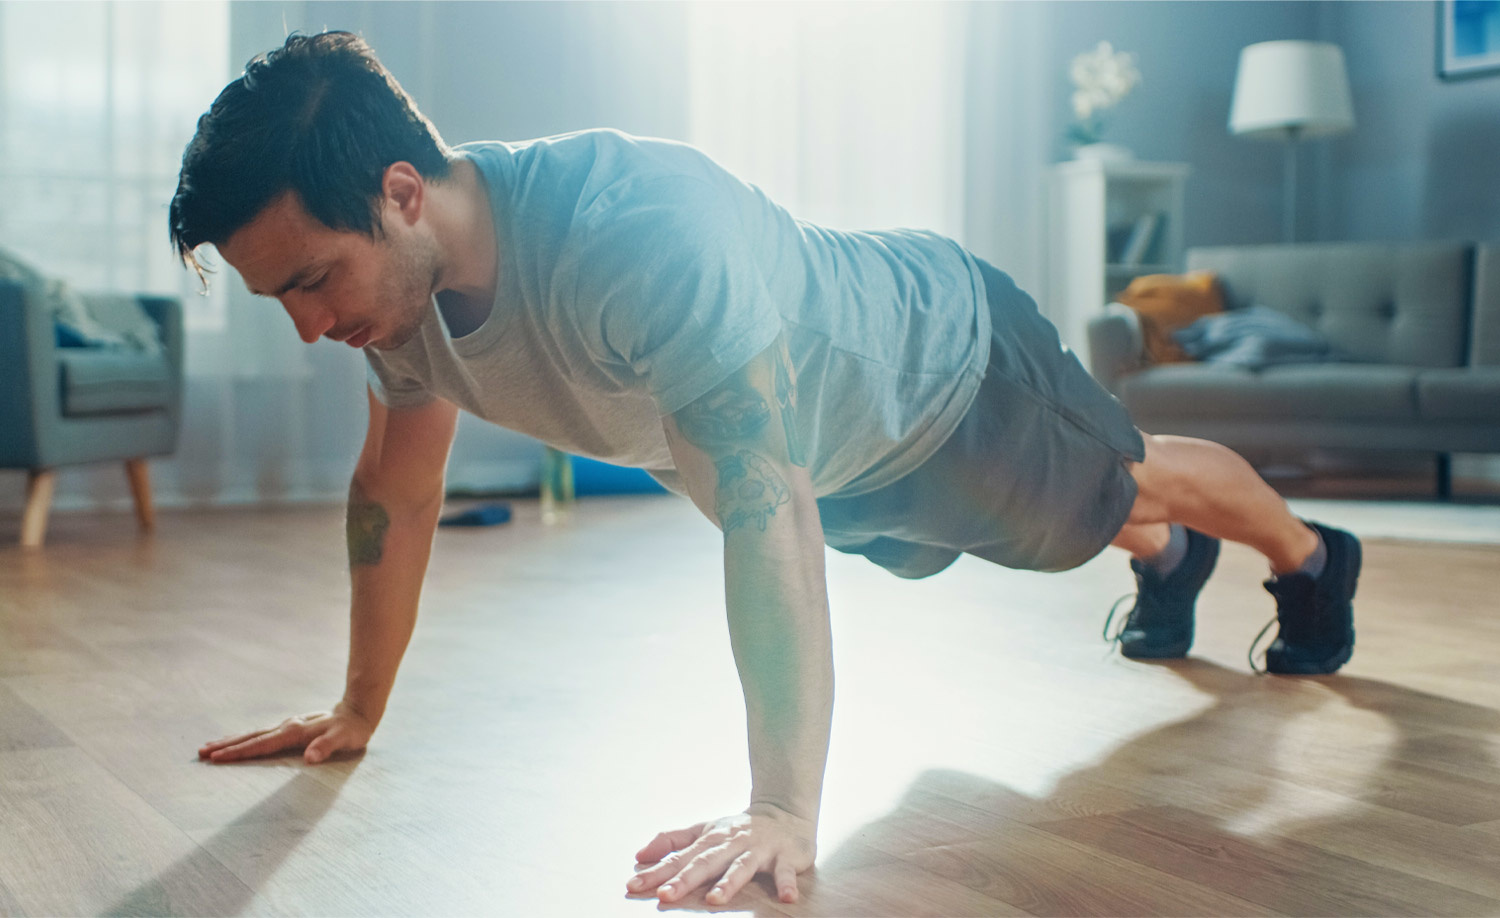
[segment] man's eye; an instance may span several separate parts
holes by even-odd
[[[305,292],[309,292],[317,289],[322,286],[326,279],[326,275],[317,280],[307,284],[304,284],[301,289]]]

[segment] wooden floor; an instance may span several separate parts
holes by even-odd
[[[586,501],[566,524],[544,528],[526,501],[506,528],[440,532],[419,628],[388,714],[367,754],[309,768],[294,757],[227,767],[197,762],[200,742],[331,705],[341,692],[348,608],[340,511],[161,513],[155,538],[137,537],[130,516],[56,515],[44,551],[23,553],[0,521],[0,914],[649,915],[657,902],[625,895],[635,850],[659,831],[740,809],[747,787],[743,716],[722,613],[717,535],[684,500],[641,498]],[[839,690],[818,861],[799,905],[780,905],[757,883],[726,910],[766,915],[1500,915],[1500,547],[1369,541],[1358,607],[1359,649],[1341,677],[1299,680],[1251,675],[1245,647],[1272,612],[1259,558],[1230,546],[1203,597],[1195,656],[1177,665],[1141,665],[1111,655],[1098,636],[1105,610],[1131,583],[1122,557],[1111,553],[1064,576],[1014,573],[969,558],[928,582],[901,582],[857,558],[829,556]]]

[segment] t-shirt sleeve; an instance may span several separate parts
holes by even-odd
[[[434,400],[434,396],[414,377],[392,365],[390,361],[373,348],[365,348],[368,384],[378,400],[389,408],[402,408],[419,407]]]
[[[583,215],[572,243],[577,275],[576,303],[581,331],[595,339],[606,359],[625,363],[649,388],[661,417],[672,414],[711,390],[772,344],[781,330],[781,312],[772,300],[736,203],[729,194],[700,179],[668,176],[602,194]]]

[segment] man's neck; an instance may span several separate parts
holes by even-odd
[[[442,254],[437,300],[452,335],[458,337],[473,331],[487,318],[492,308],[498,283],[498,248],[486,186],[471,161],[459,158],[452,161],[449,179],[428,186],[431,197],[433,229]]]

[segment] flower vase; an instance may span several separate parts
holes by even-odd
[[[1130,149],[1118,144],[1103,142],[1097,142],[1074,146],[1074,158],[1078,160],[1089,160],[1103,162],[1123,162],[1133,160],[1135,156]]]

